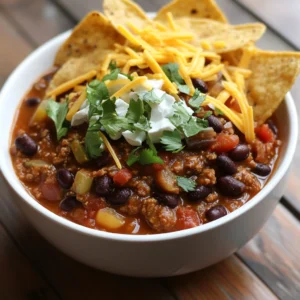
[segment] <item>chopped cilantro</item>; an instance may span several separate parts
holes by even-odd
[[[151,139],[151,138],[148,133],[146,136],[146,142],[151,150],[152,150],[155,155],[157,155],[157,151],[152,140]]]
[[[116,68],[112,70],[111,69],[110,73],[105,75],[102,79],[103,82],[107,80],[116,80],[118,78],[118,74],[120,74],[120,69],[118,68]]]
[[[101,147],[103,144],[102,138],[100,136],[98,132],[94,131],[89,131],[86,133],[85,140],[85,148],[87,153],[90,158],[96,158],[100,156],[103,151],[103,150]]]
[[[109,99],[107,100],[102,102],[103,115],[99,120],[106,132],[111,136],[115,136],[122,130],[126,130],[130,128],[130,124],[129,126],[128,121],[125,117],[121,117],[116,114],[115,109],[115,105],[113,101]]]
[[[192,117],[187,123],[182,126],[182,129],[186,137],[190,137],[195,135],[206,128],[207,128],[207,121],[205,120],[199,119],[201,118]]]
[[[135,129],[138,129],[142,131],[147,131],[152,128],[151,127],[149,122],[147,118],[143,115],[142,115],[137,123],[134,123],[133,125]]]
[[[99,80],[94,80],[88,84],[87,89],[87,96],[88,102],[90,106],[89,111],[89,118],[96,112],[97,112],[99,102],[110,97],[109,96],[108,90],[104,82],[100,82]]]
[[[183,106],[182,102],[177,102],[173,104],[174,111],[174,115],[168,119],[173,123],[174,126],[179,127],[182,125],[187,123],[191,117],[184,106]]]
[[[157,155],[152,149],[144,149],[139,152],[139,154],[137,154],[138,150],[140,150],[140,146],[139,148],[134,149],[129,155],[127,162],[127,165],[130,166],[135,163],[138,162],[143,165],[158,163],[159,164],[163,164],[163,160],[159,157]]]
[[[177,130],[173,130],[175,131],[164,131],[162,136],[160,140],[161,143],[163,144],[166,151],[177,152],[181,151],[184,147],[184,145],[182,144],[180,132]]]
[[[135,153],[141,148],[139,147],[135,149],[130,153],[126,162],[128,166],[130,166],[137,162],[138,162],[139,158],[139,156]]]
[[[116,61],[112,60],[111,60],[109,64],[109,69],[110,71],[114,71],[117,67],[117,65]]]
[[[171,82],[174,82],[179,88],[179,89],[182,93],[189,94],[189,89],[184,80],[179,73],[179,65],[176,63],[169,63],[164,65],[163,64],[162,68],[164,72]]]
[[[221,115],[221,116],[225,114],[220,110],[221,109],[215,108],[215,112],[217,115],[217,116]]]
[[[68,103],[66,102],[60,103],[53,100],[49,100],[48,102],[46,112],[47,110],[47,115],[52,119],[55,125],[56,130],[57,140],[59,140],[64,136],[67,134],[69,126],[66,126],[66,122],[65,120],[68,110]]]
[[[204,115],[203,119],[204,118],[205,119],[212,115],[212,111],[207,111]]]
[[[188,178],[183,177],[179,176],[177,176],[177,183],[185,192],[194,191],[196,186],[196,182],[195,181]]]
[[[154,89],[150,90],[152,91],[144,92],[142,92],[137,95],[144,101],[148,103],[157,104],[161,103],[164,98],[165,94],[164,94],[160,97],[159,97]]]
[[[144,165],[149,164],[153,164],[155,163],[162,164],[164,163],[162,159],[155,154],[153,150],[149,149],[143,149],[140,153],[139,160],[140,164]]]
[[[128,110],[126,116],[128,122],[135,123],[139,121],[144,112],[144,107],[143,102],[142,100],[138,98],[137,100],[131,99],[130,101]]]
[[[193,107],[194,108],[199,108],[201,104],[202,104],[206,97],[206,95],[202,93],[197,89],[196,89],[194,94],[192,98],[189,101],[189,105]]]

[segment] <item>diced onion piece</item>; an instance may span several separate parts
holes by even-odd
[[[125,224],[125,217],[117,213],[114,209],[106,207],[106,208],[101,209],[97,212],[95,220],[98,225],[105,228],[106,229],[117,229],[121,227]]]
[[[70,147],[77,162],[81,164],[82,164],[88,161],[89,160],[86,154],[84,149],[79,140],[76,139],[71,142]]]
[[[90,191],[92,185],[93,179],[87,171],[81,169],[77,172],[75,177],[74,182],[71,189],[76,193],[81,195],[85,194]]]
[[[24,165],[27,167],[42,167],[49,166],[49,163],[46,162],[42,160],[37,159],[35,160],[31,160],[24,162]]]
[[[39,123],[47,118],[47,110],[48,100],[43,100],[39,105],[36,110],[31,119],[29,124],[31,125],[35,123]]]

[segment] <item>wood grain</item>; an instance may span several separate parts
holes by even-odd
[[[0,278],[0,291],[1,299],[11,300],[28,299],[39,299],[58,300],[59,298],[55,292],[41,277],[26,258],[20,252],[0,223],[0,271],[1,269]]]
[[[1,88],[7,77],[13,70],[25,57],[27,55],[33,50],[30,44],[20,36],[16,29],[12,27],[0,10],[0,33],[1,39],[0,56],[1,60],[0,75],[0,88]]]
[[[29,1],[17,0],[2,3],[1,6],[5,15],[9,17],[11,21],[24,37],[31,41],[34,46],[40,45],[58,34],[71,28],[74,26],[74,22],[66,17],[64,13],[55,5],[51,2],[47,0],[31,0]]]
[[[239,256],[273,291],[277,295],[282,299],[299,299],[300,291],[300,234],[300,222],[295,218],[280,204],[276,209],[274,213],[261,231],[242,249],[238,253]]]
[[[190,300],[195,299],[266,299],[271,300],[277,298],[245,265],[235,256],[231,256],[231,257],[220,263],[198,272],[174,278],[166,279],[167,285],[171,291],[175,294],[178,299]]]

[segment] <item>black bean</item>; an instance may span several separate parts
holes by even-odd
[[[227,211],[225,207],[222,205],[219,205],[215,206],[206,211],[205,216],[206,214],[206,218],[210,221],[213,221],[222,217],[226,215],[227,215]]]
[[[129,188],[122,188],[117,190],[116,190],[108,195],[106,197],[107,200],[113,204],[117,205],[121,205],[126,203],[131,195],[132,193],[131,189]]]
[[[194,202],[198,201],[203,200],[212,192],[212,188],[207,186],[202,185],[198,185],[195,190],[187,193],[187,196],[189,200]]]
[[[196,88],[202,93],[206,93],[208,92],[208,88],[206,84],[203,80],[194,78],[193,80],[192,78],[192,82],[195,88]]]
[[[38,105],[41,101],[41,99],[37,97],[32,97],[27,99],[26,100],[26,105],[29,107],[34,107]]]
[[[81,206],[81,202],[77,201],[76,197],[71,195],[68,196],[67,196],[60,202],[59,206],[63,211],[67,211],[67,212],[72,210],[77,207]]]
[[[100,169],[107,165],[111,160],[111,157],[109,153],[107,152],[103,152],[100,157],[97,158],[96,162],[96,166]]]
[[[72,185],[74,181],[74,176],[69,170],[65,169],[59,169],[56,174],[56,177],[59,184],[62,188],[67,189],[71,188]]]
[[[225,177],[220,177],[218,180],[218,186],[220,190],[223,195],[228,196],[236,197],[241,195],[245,190],[245,184],[237,180],[231,176],[223,176]]]
[[[276,126],[272,120],[270,118],[267,122],[267,123],[269,127],[275,135],[278,135],[278,130]]]
[[[37,145],[33,139],[25,133],[16,138],[15,141],[16,148],[24,154],[28,156],[32,156],[36,153],[38,148]]]
[[[257,163],[256,167],[252,171],[258,175],[263,176],[268,176],[271,172],[271,167],[268,165],[260,163]]]
[[[219,133],[223,130],[223,126],[221,122],[216,116],[212,115],[207,118],[209,125],[209,126],[213,128],[215,132]]]
[[[179,203],[180,199],[180,197],[178,195],[165,193],[156,193],[152,196],[154,196],[154,198],[158,200],[158,202],[168,206],[168,207],[173,208],[177,207]]]
[[[222,172],[226,174],[231,175],[235,174],[237,171],[237,167],[236,165],[228,156],[224,155],[219,155],[216,161],[218,166]]]
[[[247,159],[250,153],[249,147],[247,145],[243,144],[240,144],[235,148],[229,152],[229,156],[235,161],[241,161]]]
[[[105,176],[97,177],[94,179],[94,183],[95,191],[99,196],[103,196],[107,195],[112,192],[114,186],[113,181],[108,175],[103,175]]]

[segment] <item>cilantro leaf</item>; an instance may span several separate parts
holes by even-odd
[[[165,96],[165,94],[164,94],[160,97],[157,93],[155,89],[153,89],[147,92],[144,92],[138,93],[139,98],[140,98],[144,101],[150,104],[157,104],[161,103]]]
[[[103,82],[107,80],[116,80],[118,77],[119,72],[120,74],[120,69],[118,68],[116,68],[112,70],[111,69],[110,73],[105,75],[102,79]]]
[[[140,152],[139,159],[140,164],[144,165],[149,164],[153,164],[155,163],[162,164],[165,162],[152,151],[154,150],[148,149],[144,149]]]
[[[120,131],[130,129],[130,126],[128,122],[127,118],[118,116],[115,111],[115,104],[112,100],[108,99],[108,100],[102,102],[103,116],[99,119],[106,132],[111,136],[116,136]]]
[[[182,93],[189,94],[189,89],[186,85],[185,81],[184,80],[179,73],[179,65],[176,63],[169,63],[164,65],[163,64],[162,68],[164,72],[171,82],[174,82],[179,88],[179,89]]]
[[[186,137],[190,137],[195,135],[209,126],[207,120],[203,120],[199,118],[193,117],[192,117],[187,123],[182,126],[182,129]]]
[[[177,183],[185,192],[194,191],[196,187],[196,183],[195,181],[184,177],[178,176],[177,177]]]
[[[174,111],[174,115],[168,119],[172,122],[174,126],[179,127],[182,125],[187,123],[191,117],[187,110],[186,109],[183,105],[182,102],[177,102],[173,104]]]
[[[224,114],[220,109],[216,108],[215,109],[215,113],[218,115],[216,116],[220,115],[224,115]]]
[[[206,128],[207,126],[207,121],[194,117],[192,117],[187,123],[182,126],[182,130],[183,130],[185,136],[188,137],[195,135]]]
[[[109,93],[107,88],[104,82],[100,82],[99,80],[94,80],[88,84],[86,92],[87,92],[87,96],[88,102],[90,106],[89,111],[89,119],[96,111],[97,113],[98,105],[102,100],[110,98],[109,97]]]
[[[176,152],[181,151],[184,147],[181,140],[181,136],[178,130],[173,130],[175,131],[164,131],[162,136],[160,140],[161,143],[163,144],[166,151]]]
[[[130,166],[137,162],[138,162],[143,165],[158,163],[158,164],[162,164],[164,163],[162,159],[159,157],[157,155],[152,149],[145,149],[141,150],[139,154],[135,153],[139,150],[140,150],[140,147],[139,147],[135,149],[129,154],[129,156],[127,162],[126,162],[128,166]]]
[[[149,147],[155,155],[157,155],[157,151],[152,140],[151,139],[151,138],[148,133],[146,136],[146,143],[147,143]]]
[[[68,133],[68,126],[65,126],[65,120],[68,110],[68,103],[66,102],[60,103],[53,100],[49,100],[48,102],[46,112],[47,110],[47,115],[52,119],[55,125],[57,137],[57,140],[59,140]]]
[[[179,91],[185,94],[189,94],[190,91],[188,86],[186,85],[179,84],[178,87]]]
[[[199,108],[201,104],[202,104],[206,97],[206,95],[202,93],[197,89],[196,89],[194,94],[192,98],[189,101],[189,105],[193,107],[194,108]]]
[[[138,162],[139,158],[139,157],[140,156],[135,153],[141,148],[139,147],[131,151],[126,162],[128,166],[130,166],[137,162]]]
[[[207,111],[204,115],[203,119],[204,118],[205,119],[212,115],[212,111]]]
[[[131,99],[130,101],[128,110],[126,116],[128,122],[134,123],[138,122],[142,115],[143,115],[144,111],[143,101],[138,98],[137,100]]]
[[[117,69],[117,65],[116,61],[112,60],[111,60],[109,64],[109,70],[111,71],[115,71],[113,70]]]
[[[147,118],[143,115],[142,115],[137,123],[133,124],[134,128],[137,129],[138,129],[142,131],[147,131],[152,128],[151,127],[149,122]]]
[[[100,147],[103,145],[103,141],[98,132],[94,131],[87,131],[85,138],[85,148],[87,153],[90,158],[96,158],[100,156],[103,151],[104,150]]]

